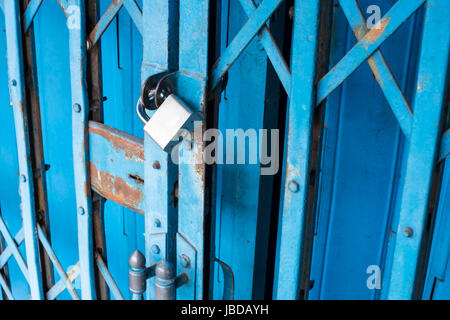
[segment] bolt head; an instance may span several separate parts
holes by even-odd
[[[78,211],[79,215],[84,215],[85,213],[85,211],[83,207],[79,207]]]
[[[189,257],[184,254],[182,254],[178,257],[180,257],[180,263],[183,268],[188,268],[190,265],[190,261]]]
[[[413,236],[414,233],[412,228],[408,226],[408,227],[403,228],[404,235],[408,238],[414,237]]]
[[[158,245],[153,245],[151,248],[151,249],[154,254],[158,254],[160,253],[160,249]]]
[[[160,162],[159,161],[155,161],[153,164],[153,168],[157,170],[161,168]]]
[[[81,112],[81,108],[80,104],[77,103],[73,105],[73,108],[74,112],[78,113]]]
[[[154,225],[156,228],[160,228],[161,226],[161,221],[159,219],[155,219],[154,221]]]
[[[300,188],[298,183],[295,181],[293,180],[289,182],[288,187],[291,192],[296,193],[298,192]]]
[[[15,87],[16,85],[17,87],[17,81],[13,79],[12,81],[11,79],[11,85]]]

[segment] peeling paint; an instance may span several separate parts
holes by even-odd
[[[122,178],[113,176],[109,173],[105,171],[99,171],[94,163],[90,162],[90,171],[92,188],[102,196],[105,198],[115,202],[143,215],[143,211],[139,209],[140,204],[143,198],[143,192],[141,189],[133,187]]]
[[[117,151],[121,150],[125,152],[125,157],[128,159],[137,161],[144,162],[144,151],[142,139],[137,138],[132,136],[113,128],[108,127],[104,125],[99,124],[95,124],[95,126],[90,123],[89,128],[89,132],[97,134],[108,140],[112,144],[113,148]]]
[[[389,23],[391,19],[392,18],[388,17],[380,20],[380,22],[369,32],[365,36],[362,41],[366,49],[368,48],[368,45],[373,44],[383,33]]]

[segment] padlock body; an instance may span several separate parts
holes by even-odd
[[[165,100],[149,120],[144,127],[145,133],[149,135],[155,142],[159,146],[165,151],[169,152],[170,150],[178,141],[180,130],[185,129],[190,130],[192,120],[193,116],[193,112],[185,105],[183,101],[173,94],[172,94],[165,99]]]

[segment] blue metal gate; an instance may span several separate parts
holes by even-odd
[[[3,115],[0,119],[0,294],[2,299],[194,299],[449,299],[447,275],[450,243],[447,231],[450,200],[450,145],[448,89],[450,42],[450,3],[446,0],[177,0],[0,0],[0,24],[4,31],[0,41],[0,98]],[[186,160],[176,164],[143,129],[135,108],[148,79],[170,78],[175,94],[202,118],[177,151]],[[268,165],[260,158],[254,162],[213,165],[199,161],[209,151],[205,141],[211,127],[223,133],[230,129],[240,129],[248,142],[250,131],[279,130],[269,145],[273,156],[279,145],[278,166],[273,174],[263,174]],[[264,146],[234,145],[230,148],[226,148],[221,157],[235,158],[235,150],[247,153]]]

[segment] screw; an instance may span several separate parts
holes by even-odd
[[[412,228],[410,227],[405,227],[403,230],[404,234],[407,238],[411,238],[412,237],[414,233]]]
[[[17,81],[13,79],[12,81],[11,79],[11,85],[15,87],[16,85],[17,87]]]
[[[291,192],[296,193],[299,191],[299,184],[295,181],[293,180],[289,182],[288,187]]]
[[[156,255],[160,253],[160,249],[158,245],[153,245],[151,248],[152,252]]]
[[[24,183],[28,180],[27,179],[25,175],[21,175],[20,180],[22,180],[20,181]]]
[[[159,219],[155,219],[154,221],[154,225],[156,228],[160,228],[161,226],[161,221]]]
[[[79,207],[78,211],[79,215],[84,215],[85,213],[85,211],[83,207]]]
[[[77,103],[73,105],[73,110],[77,113],[81,112],[81,106]]]
[[[161,166],[159,161],[155,161],[153,164],[153,168],[157,170],[158,170],[162,167]]]

